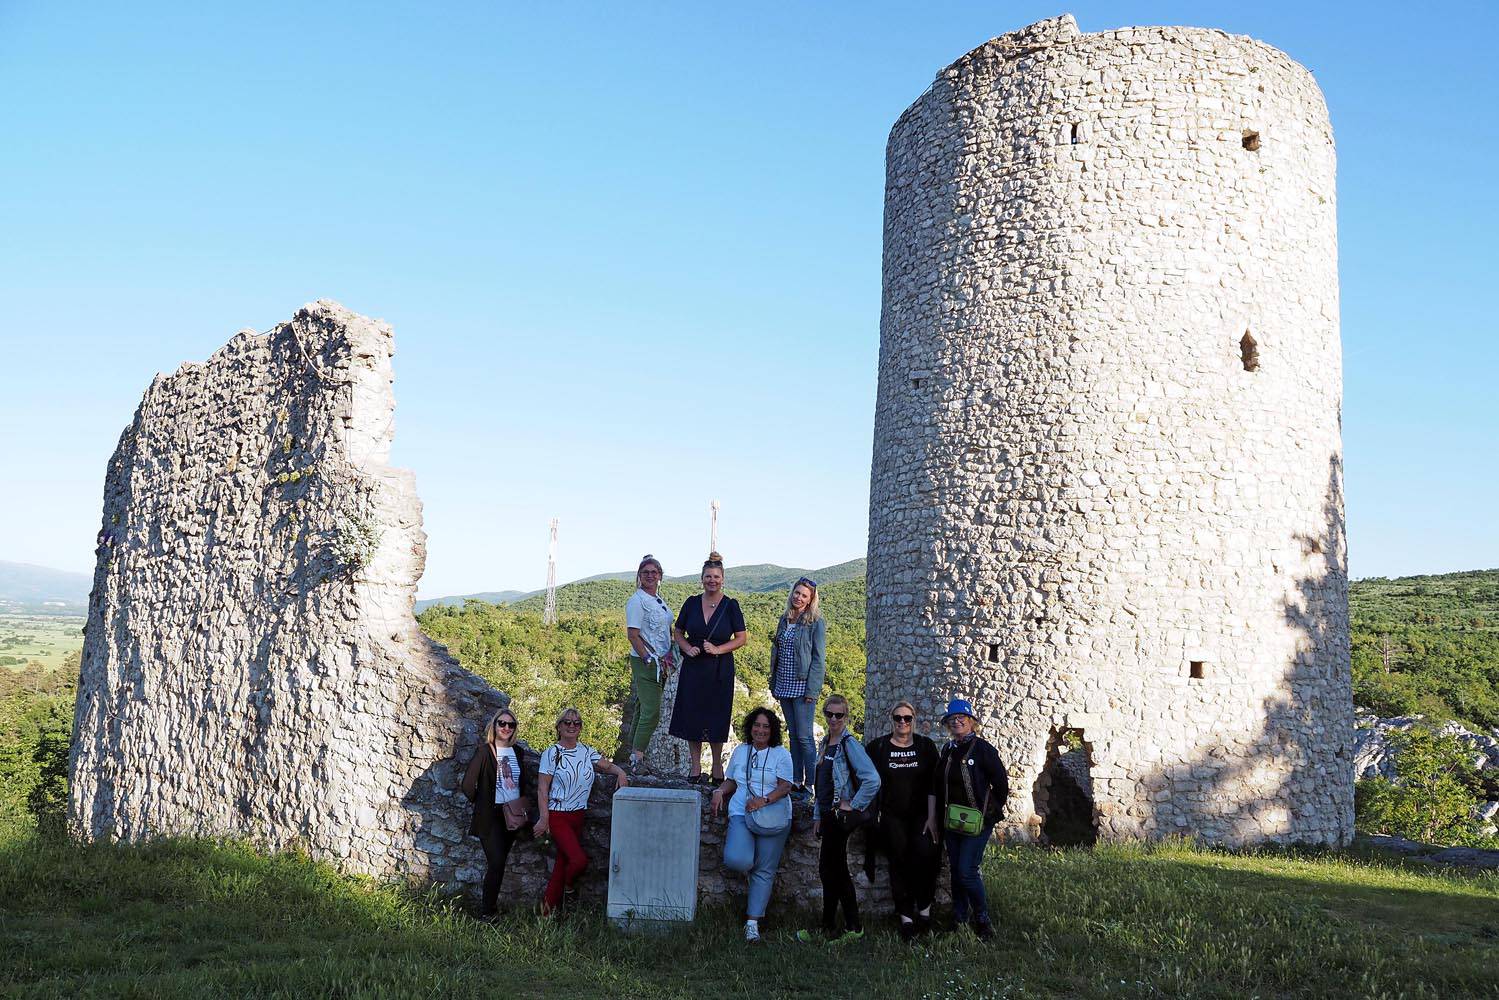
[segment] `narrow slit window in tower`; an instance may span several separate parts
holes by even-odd
[[[1079,123],[1074,122],[1070,126],[1069,137],[1070,135],[1070,144],[1074,145],[1079,144],[1081,128]]]
[[[1240,350],[1241,360],[1244,370],[1251,372],[1258,371],[1260,367],[1259,351],[1257,343],[1250,333],[1246,332],[1240,342]]]
[[[1247,151],[1254,152],[1260,150],[1261,142],[1260,132],[1253,130],[1245,130],[1242,135],[1242,147]]]
[[[1206,673],[1205,668],[1206,666],[1205,661],[1189,661],[1189,678],[1196,680],[1201,680],[1205,678]]]
[[[989,662],[994,663],[1000,662],[1000,647],[998,643],[989,643],[987,658]]]

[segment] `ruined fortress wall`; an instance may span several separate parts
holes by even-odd
[[[298,847],[347,871],[421,880],[477,895],[484,867],[481,849],[467,831],[472,809],[457,787],[488,717],[508,700],[422,635],[411,613],[426,550],[412,474],[386,466],[393,433],[392,330],[321,300],[265,334],[243,331],[209,359],[153,381],[107,468],[97,564],[82,660],[70,765],[70,824],[78,837],[136,842],[163,835],[242,836],[271,849]],[[803,803],[776,887],[780,902],[821,898],[809,806]],[[703,902],[742,899],[744,880],[720,869],[724,821],[709,817],[705,794],[699,894]],[[596,783],[585,839],[594,862],[579,888],[585,899],[603,896],[609,855],[611,781]],[[537,901],[551,865],[550,847],[524,842],[510,854],[506,896],[520,903]],[[551,720],[522,720],[528,734],[546,737]]]
[[[1193,835],[1230,845],[1268,840],[1343,843],[1352,836],[1352,733],[1340,440],[1340,375],[1333,146],[1324,102],[1311,75],[1280,52],[1253,40],[1195,28],[1132,28],[1084,36],[1067,16],[994,39],[950,65],[895,124],[888,143],[881,351],[870,504],[867,695],[872,719],[908,695],[932,723],[949,696],[969,696],[1012,772],[1011,832],[1037,836],[1046,808],[1043,762],[1069,730],[1090,755],[1096,822],[1103,837]]]
[[[440,773],[478,720],[505,700],[420,634],[410,611],[426,547],[412,475],[386,466],[392,434],[391,330],[331,303],[319,301],[266,334],[243,331],[209,359],[153,381],[108,466],[99,554],[83,653],[71,765],[71,823],[84,836],[137,840],[160,834],[245,834],[275,848],[296,844],[360,872],[450,876],[454,865],[443,855],[462,841],[468,803],[456,804]]]

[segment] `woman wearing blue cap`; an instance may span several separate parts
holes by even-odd
[[[956,924],[971,923],[977,937],[987,940],[993,936],[980,869],[984,850],[1003,811],[1008,795],[1008,776],[995,747],[977,735],[977,723],[971,704],[963,698],[950,701],[943,719],[951,738],[942,750],[937,777],[938,816],[942,819],[952,878],[952,895]]]

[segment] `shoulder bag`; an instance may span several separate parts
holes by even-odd
[[[539,817],[539,809],[519,795],[516,799],[503,803],[501,808],[507,829],[512,832],[530,829]],[[496,765],[496,782],[502,781],[501,768],[508,771],[510,764],[508,759],[501,760],[497,758]],[[518,790],[522,779],[518,772],[515,777]],[[517,770],[520,766],[519,759],[521,754],[517,751]]]
[[[946,830],[970,836],[976,835],[982,832],[984,814],[989,796],[987,787],[984,807],[978,807],[969,769],[962,759],[967,755],[954,745],[950,753],[944,777],[950,788],[950,772],[954,761],[958,762],[964,789],[970,805],[965,805],[949,802],[946,807],[943,819]]]
[[[750,832],[759,836],[778,835],[786,831],[791,823],[791,804],[788,797],[777,802],[770,803],[754,811],[745,811],[745,823]],[[747,797],[755,797],[749,779],[755,756],[754,750],[748,750],[749,759],[745,769],[745,783]],[[765,788],[765,775],[771,748],[767,748],[761,755],[760,773],[761,777],[760,788]]]
[[[835,806],[834,813],[844,830],[850,832],[874,820],[878,813],[878,797],[866,808],[845,810]],[[848,761],[845,743],[853,737],[846,732],[839,745],[839,753],[843,756],[853,793],[857,793],[861,783],[856,771]]]

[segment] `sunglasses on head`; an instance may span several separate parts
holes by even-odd
[[[842,719],[846,716],[847,712],[834,712],[825,710],[823,714],[830,719]]]
[[[817,589],[818,585],[817,581],[804,576],[797,581],[797,585],[804,585],[815,591]]]
[[[892,714],[892,720],[898,723],[910,723],[914,720],[914,716],[910,714]]]

